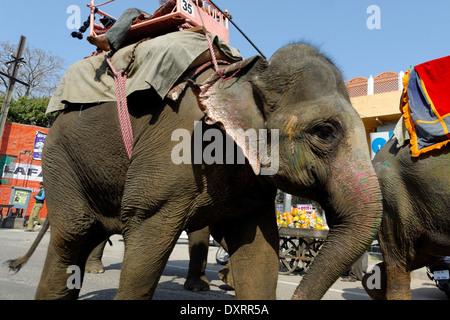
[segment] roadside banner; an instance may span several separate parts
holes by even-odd
[[[42,151],[45,141],[47,134],[43,132],[39,131],[36,131],[35,141],[34,144],[33,159],[37,160],[41,160],[42,155]]]

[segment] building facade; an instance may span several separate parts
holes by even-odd
[[[395,126],[401,117],[400,102],[403,90],[403,82],[404,72],[384,72],[374,77],[370,76],[369,78],[359,77],[354,78],[347,82],[346,86],[353,106],[361,117],[365,126],[368,143],[373,157],[378,150],[384,145],[392,134]]]
[[[12,208],[3,207],[2,212],[3,218],[9,213],[19,217],[28,217],[35,202],[34,196],[39,190],[39,184],[42,180],[41,153],[49,128],[6,122],[0,148],[0,171],[1,175],[0,186],[0,205],[13,205]],[[47,212],[45,203],[40,212],[40,218],[46,218]]]

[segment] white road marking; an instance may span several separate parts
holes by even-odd
[[[337,289],[330,288],[328,291],[331,291],[343,294],[349,294],[359,296],[368,297],[368,295],[367,294],[354,292]],[[294,282],[289,282],[281,280],[278,280],[278,283],[282,284],[298,286],[298,283]],[[165,266],[177,269],[188,270],[188,268],[184,267],[168,264]],[[215,270],[210,270],[206,269],[205,272],[217,273],[217,271]]]

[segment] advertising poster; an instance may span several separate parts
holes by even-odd
[[[392,130],[389,132],[380,132],[370,133],[371,145],[371,161],[375,157],[376,153],[383,147],[393,134]]]
[[[42,151],[45,141],[47,134],[43,132],[39,131],[36,131],[35,141],[34,144],[33,159],[37,160],[41,160],[42,155]]]

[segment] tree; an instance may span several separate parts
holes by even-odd
[[[22,57],[24,62],[21,66],[17,78],[31,86],[28,87],[16,82],[14,89],[13,99],[11,102],[7,118],[7,121],[31,125],[46,127],[50,127],[56,116],[55,114],[45,114],[50,97],[61,79],[63,69],[65,65],[65,61],[61,58],[45,51],[26,44]],[[11,56],[17,51],[16,45],[13,45],[8,42],[0,42],[0,71],[6,74],[10,74],[9,69],[12,65],[6,62],[13,60]],[[0,106],[5,96],[1,94],[1,91],[5,92],[9,82],[9,78],[0,74]]]
[[[60,57],[26,44],[23,54],[23,58],[25,62],[19,69],[18,79],[26,83],[31,84],[29,88],[16,82],[14,92],[14,97],[16,98],[28,95],[38,97],[47,97],[52,95],[62,76],[62,72],[65,65],[64,59]],[[8,42],[0,42],[0,71],[9,75],[9,68],[11,64],[7,65],[6,63],[12,60],[11,55],[16,52],[16,46]],[[9,80],[7,77],[0,74],[0,89],[5,93]]]
[[[50,127],[56,117],[56,114],[45,114],[50,98],[46,97],[39,97],[35,98],[27,97],[21,97],[16,100],[12,100],[10,106],[7,121],[12,122],[18,123],[38,126],[45,127]],[[0,96],[0,106],[3,101],[4,96]]]

